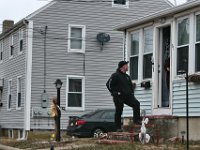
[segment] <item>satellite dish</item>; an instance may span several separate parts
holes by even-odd
[[[106,33],[98,33],[97,36],[97,40],[100,42],[104,42],[102,43],[107,42],[110,40],[110,35]]]
[[[98,33],[97,35],[97,39],[101,44],[101,51],[103,48],[104,43],[109,41],[110,39],[110,35],[106,33]]]

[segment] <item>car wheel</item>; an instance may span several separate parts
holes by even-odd
[[[103,135],[104,131],[102,129],[98,128],[99,129],[95,129],[92,133],[92,136],[96,138],[98,138],[98,137]]]

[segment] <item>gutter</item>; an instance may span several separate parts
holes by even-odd
[[[200,0],[196,0],[198,1],[194,1],[186,3],[182,5],[177,6],[172,8],[165,9],[164,11],[160,11],[144,17],[137,20],[126,23],[121,24],[115,27],[114,26],[114,30],[123,31],[126,29],[143,24],[157,18],[163,18],[161,17],[171,16],[177,13],[179,13],[195,7],[199,7],[200,3]]]

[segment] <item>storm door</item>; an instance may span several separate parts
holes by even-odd
[[[157,73],[158,73],[157,77],[158,81],[157,92],[158,90],[157,101],[157,108],[162,108],[171,106],[170,105],[170,67],[170,40],[171,42],[170,35],[171,30],[170,26],[168,26],[159,29],[159,46],[157,58],[158,58],[158,68]]]

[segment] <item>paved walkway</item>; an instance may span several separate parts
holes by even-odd
[[[73,145],[68,145],[61,147],[54,147],[54,150],[70,150],[76,148],[88,147],[92,147],[96,145],[94,144],[84,144],[80,145],[72,144]],[[46,148],[44,149],[38,149],[41,150],[48,150],[51,148]]]
[[[7,146],[0,144],[0,150],[19,150],[21,149],[10,147],[11,146]]]
[[[74,144],[70,145],[61,147],[54,147],[54,150],[67,150],[68,149],[69,150],[73,148],[88,147],[94,146],[96,144],[87,144],[79,145]],[[22,149],[15,148],[8,146],[7,146],[0,144],[0,150],[20,150]],[[50,150],[50,148],[46,148],[44,149],[39,149],[42,150]],[[28,149],[24,149],[27,150],[32,149],[30,148],[26,148]]]

